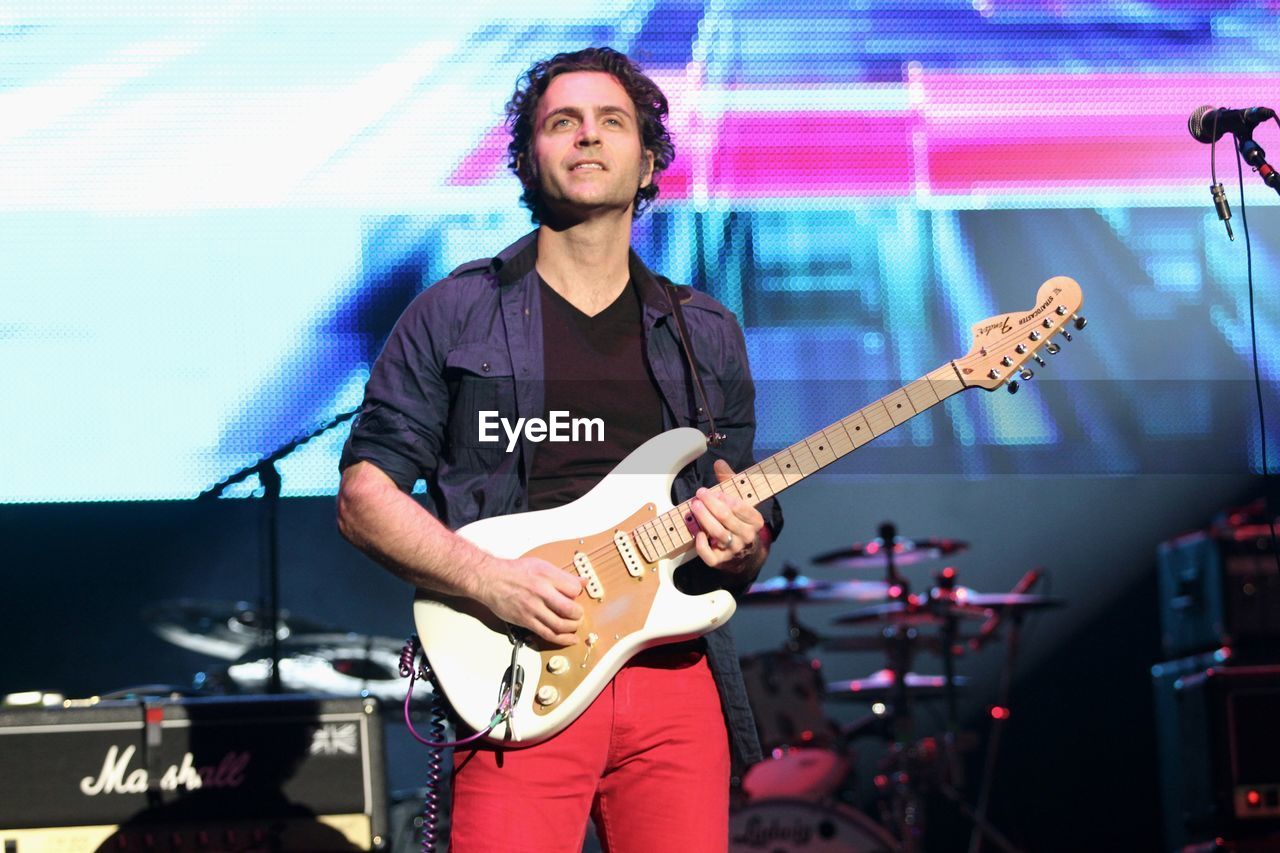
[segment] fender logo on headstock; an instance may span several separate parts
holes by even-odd
[[[1005,333],[1011,330],[1009,319],[1009,315],[1005,315],[1001,320],[977,328],[974,332],[975,339],[982,338],[988,336],[993,332]]]

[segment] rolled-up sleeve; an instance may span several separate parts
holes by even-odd
[[[429,289],[416,298],[399,318],[371,372],[366,388],[363,402],[342,452],[339,467],[343,469],[359,461],[368,461],[383,471],[404,491],[410,491],[418,479],[431,479],[436,471],[448,413],[448,394],[433,328],[449,328],[433,324],[433,317],[442,307]]]

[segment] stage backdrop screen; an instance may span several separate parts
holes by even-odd
[[[1031,309],[1041,281],[1063,273],[1082,282],[1090,325],[1015,396],[970,391],[835,465],[832,475],[856,478],[1245,473],[1261,464],[1252,378],[1244,222],[1251,226],[1260,366],[1272,412],[1280,355],[1278,199],[1246,166],[1243,206],[1231,135],[1213,149],[1190,138],[1186,118],[1199,106],[1275,106],[1280,93],[1280,16],[1274,2],[913,0],[898,2],[707,0],[341,3],[15,2],[0,5],[0,401],[4,415],[0,502],[188,499],[358,404],[369,369],[397,315],[415,295],[462,262],[491,255],[532,227],[507,166],[503,104],[529,63],[559,51],[606,43],[635,56],[669,95],[676,161],[660,179],[660,201],[636,223],[634,247],[654,268],[715,295],[741,318],[759,390],[757,451],[774,451],[970,350],[969,326],[992,315]],[[345,423],[302,446],[280,464],[286,495],[333,494]],[[1209,192],[1212,150],[1233,209],[1234,243],[1215,214]],[[1254,136],[1280,153],[1280,128],[1268,121]]]

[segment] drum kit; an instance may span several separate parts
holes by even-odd
[[[743,607],[786,607],[788,636],[781,649],[745,656],[741,665],[765,758],[745,772],[731,821],[731,851],[918,851],[925,844],[928,808],[941,796],[971,829],[970,853],[986,845],[1009,852],[1017,849],[985,817],[1001,722],[1008,717],[1008,694],[1020,628],[1027,613],[1063,604],[1061,600],[1028,592],[1042,574],[1034,568],[1009,593],[985,594],[960,585],[953,566],[937,571],[931,587],[917,592],[899,569],[936,562],[967,549],[967,543],[950,539],[906,539],[885,523],[878,538],[814,557],[814,566],[851,575],[876,571],[884,579],[808,577],[789,564],[780,576],[752,585],[740,600]],[[971,807],[961,791],[960,745],[977,741],[973,734],[961,730],[957,699],[969,681],[955,671],[956,659],[1001,638],[1004,632],[1006,651],[977,803]],[[883,652],[885,665],[860,678],[826,681],[814,649],[830,652]],[[884,752],[873,771],[869,805],[862,812],[851,805],[858,797],[854,744],[868,737]],[[855,608],[833,619],[836,626],[859,633],[819,634],[798,619],[799,609],[840,603]],[[943,732],[920,736],[914,712],[917,702],[946,708]],[[864,705],[868,713],[851,723],[837,726],[825,712],[829,703]],[[924,655],[941,659],[940,674],[914,672],[915,659]]]

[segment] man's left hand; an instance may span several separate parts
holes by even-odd
[[[768,553],[769,537],[762,514],[753,505],[741,499],[732,491],[704,487],[699,489],[690,504],[694,520],[690,527],[695,534],[695,551],[708,567],[735,574],[758,571]],[[723,483],[733,478],[736,474],[724,460],[715,460],[714,470],[719,482]]]

